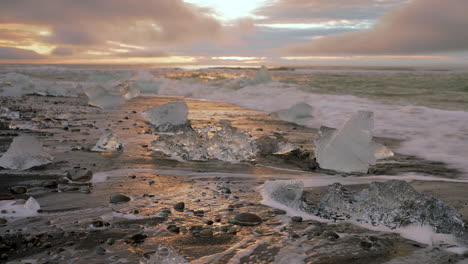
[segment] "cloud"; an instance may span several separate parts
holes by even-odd
[[[70,56],[74,54],[74,50],[72,48],[62,47],[57,47],[59,48],[55,48],[52,52],[53,55],[62,56]]]
[[[111,40],[138,45],[143,44],[147,45],[184,43],[201,40],[216,40],[221,34],[221,24],[210,15],[209,10],[199,8],[192,4],[185,3],[181,0],[140,0],[136,1],[120,0],[98,0],[94,1],[84,0],[2,0],[0,11],[0,23],[10,23],[39,25],[50,29],[51,35],[42,38],[43,43],[60,44],[95,47],[99,45],[105,46],[107,41]]]
[[[39,54],[33,51],[27,50],[8,47],[0,47],[0,60],[32,60],[41,59],[44,57]]]
[[[288,54],[307,55],[381,54],[405,54],[462,51],[468,50],[468,17],[465,12],[468,8],[468,0],[415,0],[406,5],[392,9],[388,13],[378,20],[376,25],[372,29],[327,36],[306,44],[291,45],[281,50]]]
[[[141,57],[139,58],[147,57],[151,58],[152,57],[166,57],[170,56],[169,53],[159,50],[132,50],[134,51],[125,52],[117,54],[118,57],[136,57],[134,58]]]

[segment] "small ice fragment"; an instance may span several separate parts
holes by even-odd
[[[32,197],[30,197],[26,202],[24,205],[25,208],[30,210],[34,212],[36,212],[41,208],[38,202]]]
[[[231,126],[230,122],[226,120],[222,120],[218,123],[221,125],[221,129],[209,140],[207,148],[208,154],[210,157],[225,161],[232,162],[236,162],[253,159],[257,153],[257,149],[250,136],[250,135],[243,131]]]
[[[293,207],[298,207],[300,202],[301,197],[304,189],[303,182],[299,180],[277,180],[273,181],[268,181],[264,183],[264,197],[288,206]]]
[[[5,107],[0,107],[0,119],[13,120],[21,118],[19,112],[12,111]]]
[[[313,118],[312,114],[311,114],[313,110],[313,107],[308,104],[304,102],[300,103],[298,103],[294,105],[289,108],[277,111],[270,114],[272,116],[281,120],[282,120],[294,123],[301,125],[305,125],[309,123]]]
[[[186,103],[182,101],[178,101],[165,104],[161,106],[153,107],[146,110],[142,115],[149,120],[152,125],[160,131],[164,132],[178,130],[186,130],[190,127],[190,123],[187,118],[188,112],[188,107]]]
[[[118,95],[113,95],[108,92],[103,86],[99,85],[96,86],[92,87],[91,87],[85,90],[85,94],[88,96],[89,100],[88,104],[94,106],[102,108],[111,108],[117,106],[121,104],[125,101],[125,99]]]
[[[170,246],[163,245],[159,245],[158,248],[154,254],[144,256],[144,263],[149,264],[186,264],[190,263],[186,260],[180,255]]]
[[[180,134],[170,135],[160,135],[158,139],[152,142],[152,146],[151,146],[154,151],[160,152],[175,159],[180,160],[187,160],[204,161],[208,159],[208,155],[206,147],[206,142],[207,138],[204,134],[198,133],[195,131],[191,130]]]
[[[367,173],[369,166],[375,163],[374,148],[372,140],[373,118],[373,113],[366,111],[359,111],[343,124],[340,128],[333,132],[329,131],[323,134],[316,141],[316,147],[315,154],[318,162],[321,168],[347,173],[354,172],[358,172]]]
[[[27,170],[27,169],[51,163],[54,158],[43,150],[42,145],[35,137],[29,136],[23,135],[25,136],[19,136],[14,138],[8,150],[3,155],[0,159],[0,166],[7,169],[18,170]]]
[[[376,160],[388,158],[394,156],[394,154],[391,149],[382,144],[375,142],[373,142],[374,151],[374,155]]]
[[[132,83],[127,81],[126,82],[122,82],[118,83],[113,87],[112,86],[111,93],[112,93],[116,94],[122,97],[123,99],[128,100],[139,96],[140,92],[140,90],[135,86],[130,84]]]
[[[107,130],[104,133],[100,138],[96,145],[92,148],[92,151],[101,152],[117,152],[122,150],[123,148],[123,144],[120,140],[118,136],[112,131]]]

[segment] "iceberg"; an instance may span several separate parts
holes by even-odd
[[[161,106],[152,107],[146,110],[142,115],[149,120],[152,125],[157,129],[162,132],[174,131],[181,130],[191,130],[190,122],[187,118],[188,112],[188,107],[186,103],[182,101],[178,101],[165,104]]]
[[[16,170],[26,170],[31,168],[48,164],[53,161],[53,157],[47,153],[43,150],[42,145],[35,137],[23,135],[23,136],[14,137],[13,141],[7,150],[0,159],[0,167],[7,169]]]
[[[207,151],[209,156],[216,159],[231,162],[236,162],[253,159],[258,151],[249,134],[232,126],[230,122],[226,120],[222,120],[218,123],[221,127],[209,141],[208,140]]]
[[[115,152],[122,151],[123,149],[123,144],[120,140],[119,137],[112,131],[108,130],[104,132],[104,133],[100,138],[97,143],[92,149],[92,151],[99,152]]]
[[[308,104],[304,102],[302,102],[294,105],[289,108],[270,113],[271,116],[279,119],[282,120],[294,123],[301,125],[307,125],[313,118],[312,114],[311,114],[313,110],[313,107]]]
[[[347,173],[356,172],[367,173],[370,165],[375,163],[374,151],[375,149],[372,139],[373,119],[373,113],[366,111],[360,111],[347,120],[340,128],[334,131],[324,131],[316,141],[316,145],[315,154],[317,161],[322,169],[327,169]]]

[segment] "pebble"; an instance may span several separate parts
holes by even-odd
[[[109,245],[113,245],[116,241],[114,238],[110,238],[106,240],[106,244]]]
[[[180,202],[176,204],[172,207],[176,210],[179,211],[181,211],[185,209],[185,204],[184,202]]]
[[[210,228],[206,228],[208,229],[204,229],[199,232],[200,237],[212,237],[213,235],[213,230]]]
[[[8,221],[6,219],[2,218],[0,218],[0,225],[8,224],[7,223]]]
[[[92,171],[82,168],[76,168],[67,172],[67,178],[73,181],[78,182],[86,182],[92,179],[93,173]]]
[[[118,204],[119,203],[124,203],[130,201],[130,198],[122,194],[115,194],[110,197],[110,203]]]
[[[10,188],[11,193],[16,194],[25,194],[27,191],[27,187],[23,186],[14,186]]]
[[[370,249],[372,247],[372,243],[368,241],[364,240],[363,240],[360,242],[360,246],[364,249]]]
[[[287,214],[287,212],[283,210],[277,209],[273,209],[272,212],[273,213],[276,215],[283,215]]]
[[[218,189],[220,190],[219,191],[222,193],[227,194],[231,194],[231,192],[230,188],[226,187],[222,187]]]
[[[101,255],[105,255],[106,251],[107,250],[101,247],[98,247],[96,250],[96,254]]]
[[[234,223],[241,226],[253,226],[261,224],[262,220],[260,217],[254,214],[250,213],[239,213],[241,214],[237,214],[234,219],[235,220]]]
[[[302,222],[303,220],[303,218],[299,216],[295,216],[291,217],[291,220],[294,222]]]

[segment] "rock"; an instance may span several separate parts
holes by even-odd
[[[42,185],[43,187],[51,189],[55,189],[59,186],[58,185],[57,181],[46,181],[48,182],[44,182]]]
[[[200,237],[212,237],[213,235],[213,230],[211,228],[207,228],[202,230],[199,232]]]
[[[138,233],[139,234],[136,234],[132,235],[129,239],[131,243],[135,243],[138,244],[143,243],[148,236],[147,235]]]
[[[180,130],[185,131],[191,130],[190,122],[187,118],[188,112],[188,107],[186,103],[182,101],[173,102],[159,106],[150,108],[145,111],[142,115],[149,120],[154,127],[160,131],[165,132],[172,131],[176,131]]]
[[[260,153],[264,155],[268,155],[273,154],[280,155],[288,153],[293,151],[299,149],[299,147],[289,142],[282,136],[278,134],[274,134],[275,138],[273,138],[269,136],[263,136],[259,138],[255,141],[255,143]]]
[[[297,206],[300,202],[301,197],[304,189],[303,182],[299,180],[277,180],[275,181],[268,181],[264,183],[264,192],[265,198],[270,199],[281,204],[293,207],[293,206]]]
[[[335,240],[341,237],[336,233],[336,232],[328,230],[324,231],[321,235],[321,236],[329,239],[330,240]]]
[[[190,263],[181,256],[171,247],[166,245],[162,245],[160,244],[157,249],[155,253],[151,254],[144,254],[145,260],[147,264],[156,264],[154,263],[161,264],[188,264]]]
[[[303,220],[303,218],[299,216],[295,216],[291,217],[291,220],[294,222],[302,222]]]
[[[361,241],[360,242],[360,246],[364,249],[370,249],[372,247],[372,243],[368,241],[364,240],[363,240]]]
[[[180,202],[176,204],[172,207],[176,210],[179,211],[180,211],[184,210],[185,206],[185,203],[184,202]]]
[[[325,129],[321,129],[321,136],[315,141],[316,147],[315,154],[317,161],[322,169],[327,169],[345,173],[356,172],[367,173],[370,165],[375,164],[375,159],[374,154],[375,148],[372,140],[373,118],[373,113],[366,111],[360,111],[345,122],[339,129],[332,131]]]
[[[287,213],[286,211],[279,209],[273,209],[271,212],[276,215],[286,215]]]
[[[14,186],[9,189],[10,190],[12,194],[25,194],[27,191],[27,187],[23,186]]]
[[[101,255],[105,255],[106,251],[107,250],[101,247],[98,247],[96,250],[96,254]]]
[[[113,238],[109,238],[106,240],[106,244],[108,245],[112,245],[117,241]]]
[[[47,153],[43,151],[42,145],[35,137],[23,135],[23,136],[14,137],[13,141],[7,150],[0,159],[0,166],[6,169],[19,170],[26,170],[31,168],[48,164],[53,161],[53,157]]]
[[[4,119],[5,120],[15,120],[20,118],[20,114],[21,113],[12,111],[5,107],[0,107],[0,120]]]
[[[253,226],[261,224],[262,220],[260,217],[254,214],[250,213],[239,213],[241,214],[237,214],[234,219],[235,221],[234,223],[241,226]]]
[[[92,151],[99,152],[118,152],[123,150],[123,144],[117,135],[112,131],[107,130],[101,137],[97,143],[92,149]]]
[[[281,110],[271,113],[270,115],[281,120],[287,121],[293,123],[301,125],[306,125],[310,123],[310,122],[313,118],[312,111],[313,111],[313,107],[308,104],[304,102],[302,102],[294,105],[286,109]]]
[[[230,227],[227,231],[227,233],[232,234],[236,234],[237,233],[237,229],[234,227]]]
[[[221,193],[227,194],[231,194],[231,191],[229,187],[220,187],[219,190]]]
[[[110,203],[119,204],[119,203],[123,203],[127,202],[131,200],[130,198],[122,194],[118,193],[119,194],[115,194],[110,197]]]
[[[92,179],[93,173],[93,172],[87,169],[83,168],[76,168],[67,172],[67,178],[73,181],[78,182],[86,182]]]
[[[8,221],[6,219],[2,218],[0,218],[0,225],[4,225],[8,223]]]
[[[175,225],[170,225],[167,227],[167,231],[168,230],[173,233],[177,233],[176,234],[180,233],[180,228]]]

